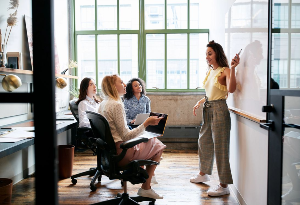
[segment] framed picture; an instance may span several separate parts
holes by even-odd
[[[7,66],[8,68],[19,69],[21,68],[20,61],[21,57],[19,52],[7,52],[6,54],[7,62]]]

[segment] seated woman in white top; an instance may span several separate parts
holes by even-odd
[[[96,98],[97,88],[93,79],[89,78],[85,78],[81,81],[80,88],[80,92],[78,101],[76,103],[78,106],[79,126],[80,127],[84,127],[91,128],[90,123],[87,117],[86,112],[87,111],[97,112],[100,104],[98,100]],[[92,132],[88,133],[86,133],[87,135],[92,134]]]
[[[117,154],[120,154],[122,151],[120,144],[125,141],[132,139],[138,136],[142,135],[148,125],[157,125],[162,118],[158,118],[155,116],[151,116],[145,120],[145,122],[134,129],[130,130],[127,125],[126,118],[125,110],[121,98],[126,92],[126,86],[118,75],[113,75],[109,76],[105,76],[102,81],[102,90],[105,99],[100,103],[99,112],[102,115],[106,118],[109,124],[111,131],[113,137],[116,144]],[[127,150],[125,157],[119,162],[119,166],[123,166],[134,160],[148,160],[159,161],[163,151],[166,147],[161,141],[156,138],[152,138],[145,143],[141,143]],[[146,170],[149,176],[149,177],[139,190],[137,194],[141,196],[146,197],[157,199],[162,199],[163,197],[154,192],[150,185],[152,177],[156,168],[156,165],[149,165],[151,166],[146,166]]]

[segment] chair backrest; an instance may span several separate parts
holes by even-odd
[[[109,176],[110,174],[114,174],[116,173],[111,173],[116,170],[116,166],[118,166],[113,162],[111,162],[112,156],[118,155],[117,154],[114,140],[111,133],[109,125],[105,117],[98,113],[87,111],[86,111],[88,119],[89,119],[92,130],[95,137],[95,138],[99,138],[105,142],[106,144],[103,149],[100,150],[101,154],[101,163],[102,171],[106,174],[104,175]]]
[[[73,100],[69,102],[70,109],[77,122],[79,123],[78,110],[78,105],[76,104],[76,100]]]

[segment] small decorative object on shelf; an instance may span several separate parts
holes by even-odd
[[[62,77],[58,77],[57,79],[56,77],[56,86],[61,89],[65,88],[67,85],[67,80],[66,79]]]
[[[11,74],[7,75],[3,74],[0,74],[0,75],[5,76],[2,80],[2,85],[3,89],[9,92],[11,92],[16,89],[22,85],[22,81],[21,80],[18,76]]]
[[[67,69],[63,70],[61,73],[61,74],[65,74],[68,69],[77,68],[78,66],[77,62],[72,60],[71,59]]]

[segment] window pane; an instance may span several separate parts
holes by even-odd
[[[119,1],[120,7],[120,16],[119,14],[120,22],[120,30],[138,30],[139,28],[139,1],[137,0],[121,0]]]
[[[149,34],[147,35],[146,36],[146,71],[147,69],[146,78],[147,88],[150,89],[154,87],[161,88],[159,89],[163,89],[165,88],[165,84],[164,75],[165,77],[164,68],[165,44],[165,35],[163,34]]]
[[[76,30],[94,30],[95,28],[95,1],[93,0],[76,0],[75,3],[75,22]]]
[[[123,35],[120,35],[120,76],[125,83],[127,83],[130,79],[134,77],[138,77],[138,38],[137,34],[127,34]]]
[[[272,27],[275,28],[288,28],[288,1],[290,0],[274,0],[273,3],[273,10],[272,8],[273,14],[272,13],[273,18]]]
[[[187,87],[187,34],[167,34],[167,88],[170,89],[186,89]]]
[[[117,28],[117,0],[98,0],[97,3],[98,1],[97,22],[97,29],[100,30],[116,30]]]
[[[187,0],[168,0],[167,3],[167,29],[187,29]]]
[[[206,75],[206,73],[208,66],[206,62],[206,55],[205,57],[206,50],[206,46],[208,42],[208,34],[206,33],[200,34],[190,34],[190,89],[194,89],[198,87],[202,87],[203,85],[203,81]]]
[[[190,29],[198,29],[199,27],[199,0],[190,0]]]
[[[278,83],[280,88],[287,88],[288,86],[287,78],[288,62],[288,34],[284,33],[280,33],[278,34],[272,34],[272,63],[271,61],[272,67],[271,65],[272,73],[271,71],[273,80]]]
[[[291,61],[290,80],[290,88],[295,88],[299,89],[300,87],[300,59],[299,55],[300,51],[300,35],[298,32],[297,34],[293,33],[291,35]]]
[[[77,38],[77,45],[78,43],[77,49],[77,53],[78,65],[79,73],[78,71],[79,83],[83,78],[88,77],[95,79],[96,74],[95,71],[95,36],[93,35],[79,35]]]
[[[249,2],[241,4],[235,4],[232,6],[231,13],[231,28],[250,28],[251,26],[251,11],[249,8],[249,7],[251,3]]]
[[[253,7],[252,16],[252,27],[259,28],[266,28],[266,27],[268,24],[268,13],[263,11],[268,11],[268,2],[266,1],[264,2],[254,2],[252,6]]]
[[[294,28],[300,28],[300,0],[292,0],[292,4],[291,19],[291,27]]]
[[[164,0],[145,0],[145,29],[164,29],[165,27],[165,15]]]
[[[118,72],[118,66],[117,61],[118,59],[117,54],[118,56],[117,45],[117,35],[98,35],[98,84],[98,88],[101,89],[101,83],[104,76],[108,75],[117,74]]]

